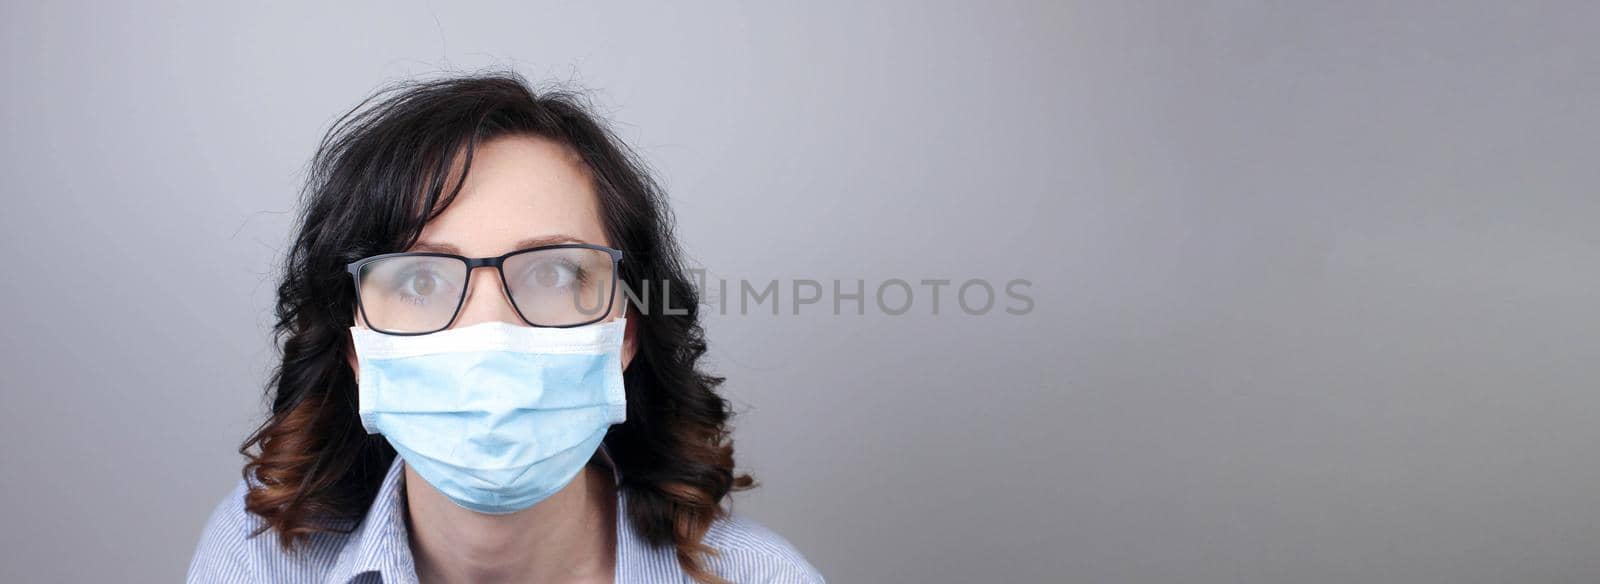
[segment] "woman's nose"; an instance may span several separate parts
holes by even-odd
[[[499,321],[514,324],[525,324],[505,293],[498,270],[488,266],[476,268],[469,279],[469,286],[461,308],[451,328],[463,327],[484,322]]]

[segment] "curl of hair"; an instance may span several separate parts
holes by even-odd
[[[629,320],[637,319],[635,356],[624,375],[628,406],[627,421],[611,427],[604,441],[621,472],[629,503],[627,518],[651,545],[673,545],[682,568],[700,583],[721,582],[702,561],[717,551],[701,541],[713,521],[727,513],[722,504],[731,491],[753,488],[756,482],[747,474],[735,475],[729,403],[715,391],[724,380],[696,368],[707,347],[699,320],[699,294],[686,277],[664,195],[637,156],[592,116],[581,94],[563,90],[535,91],[519,74],[491,72],[398,82],[379,90],[337,119],[321,142],[310,165],[295,232],[278,283],[273,336],[282,358],[266,384],[272,412],[238,449],[248,459],[241,472],[250,485],[245,508],[265,521],[258,533],[271,529],[289,552],[318,532],[350,532],[364,515],[396,453],[381,435],[367,435],[358,418],[356,378],[349,365],[354,349],[348,332],[355,315],[354,287],[344,265],[362,257],[409,248],[420,235],[423,225],[442,211],[458,193],[478,144],[507,135],[535,136],[566,145],[582,161],[593,180],[608,238],[627,253],[620,276],[631,291],[671,289],[671,293],[640,294]]]

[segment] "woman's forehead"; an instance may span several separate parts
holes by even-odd
[[[452,245],[464,255],[477,257],[497,255],[523,247],[528,240],[549,240],[560,239],[599,244],[608,244],[592,179],[582,161],[564,145],[543,138],[516,136],[496,139],[479,145],[473,155],[469,171],[459,193],[444,211],[424,226],[418,241]]]

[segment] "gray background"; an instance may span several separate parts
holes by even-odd
[[[0,285],[0,581],[172,581],[181,578],[207,512],[238,478],[237,445],[261,415],[275,265],[285,245],[303,165],[333,118],[386,80],[494,65],[586,86],[625,138],[645,154],[672,194],[687,252],[716,279],[1030,279],[1033,312],[973,316],[920,301],[908,315],[832,316],[829,309],[709,317],[712,363],[738,407],[738,461],[765,485],[736,499],[736,508],[784,535],[834,582],[1593,582],[1600,578],[1600,429],[1597,391],[1600,137],[1600,9],[1581,3],[1282,3],[1238,2],[591,6],[580,3],[371,3],[281,6],[7,2],[0,10],[0,163],[4,275]]]

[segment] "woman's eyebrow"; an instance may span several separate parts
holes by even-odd
[[[516,250],[561,243],[590,243],[576,237],[565,234],[554,234],[524,239],[518,242],[513,246],[512,250]],[[447,253],[458,255],[464,255],[459,248],[449,243],[420,241],[411,247],[411,251],[427,251]]]

